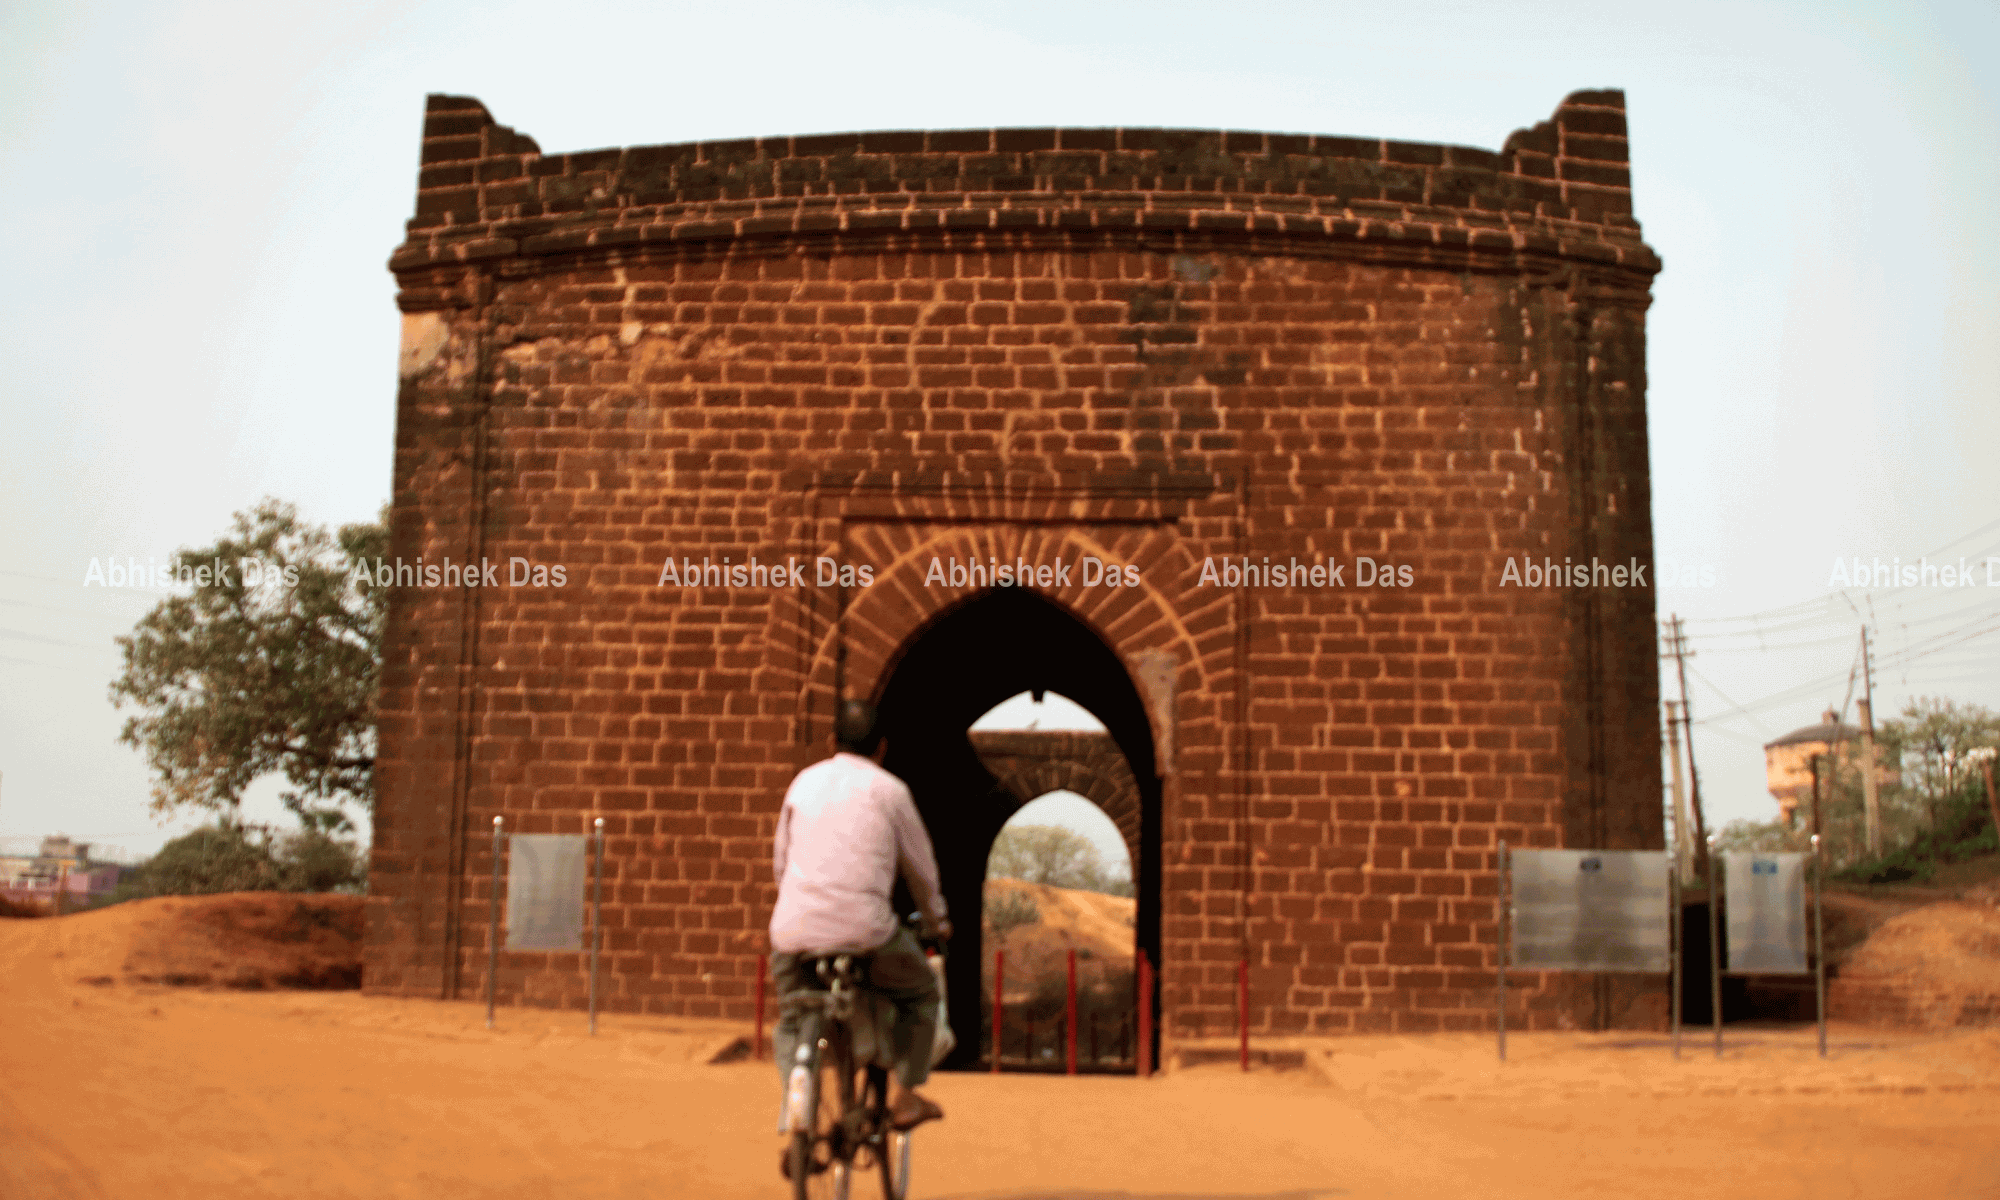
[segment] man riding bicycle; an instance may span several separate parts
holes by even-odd
[[[808,972],[814,958],[849,952],[868,958],[868,987],[894,1005],[892,1125],[904,1130],[944,1115],[937,1105],[915,1090],[929,1075],[939,1007],[939,986],[915,933],[897,920],[890,898],[898,874],[904,880],[921,916],[923,937],[941,940],[951,936],[933,849],[907,786],[880,766],[886,748],[872,704],[850,699],[835,714],[837,754],[802,770],[788,789],[779,817],[774,850],[774,871],[780,890],[770,925],[772,978],[780,1001],[780,1018],[772,1040],[782,1085],[793,1062],[802,1017],[798,997],[816,987]]]

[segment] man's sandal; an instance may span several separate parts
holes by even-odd
[[[891,1127],[899,1131],[906,1131],[928,1121],[942,1118],[944,1112],[937,1104],[924,1098],[917,1097],[912,1104],[898,1106],[891,1110]]]

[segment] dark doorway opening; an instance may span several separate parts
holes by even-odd
[[[1080,1073],[1131,1073],[1136,1070],[1136,906],[1130,837],[1091,798],[1060,789],[1032,799],[1013,813],[993,845],[983,897],[989,911],[982,923],[981,1028],[988,1030],[987,1065],[992,1067],[995,989],[1001,993],[999,1067],[1009,1071],[1069,1072],[1073,1037],[1075,1070]],[[1007,782],[1008,764],[988,756],[987,767]],[[1010,789],[1018,801],[1022,788],[1016,779]],[[1004,948],[1004,976],[996,958]],[[982,750],[993,743],[974,740]]]
[[[1123,663],[1097,633],[1064,609],[1027,588],[1000,588],[981,593],[942,614],[905,644],[877,701],[889,743],[886,767],[908,783],[933,842],[955,931],[947,965],[947,996],[957,1048],[943,1066],[964,1069],[978,1064],[987,1035],[981,1029],[982,891],[992,842],[1018,803],[982,764],[967,734],[967,727],[996,704],[1023,691],[1059,691],[1100,719],[1126,758],[1141,795],[1139,854],[1134,866],[1136,947],[1158,965],[1160,940],[1161,788],[1146,709]]]

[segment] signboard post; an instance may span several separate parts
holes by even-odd
[[[501,946],[502,858],[507,857],[505,900],[507,908],[505,943],[508,950],[589,951],[589,1000],[591,1033],[596,1031],[597,964],[601,945],[601,874],[603,847],[601,818],[596,829],[597,873],[592,889],[593,944],[585,946],[583,928],[585,878],[590,839],[588,835],[516,834],[509,836],[504,832],[504,817],[493,817],[491,892],[489,903],[489,949],[486,993],[488,1029],[494,1028],[498,957]]]
[[[1669,860],[1664,851],[1522,850],[1511,855],[1512,911],[1511,964],[1530,969],[1605,972],[1670,972],[1671,962],[1669,931]]]
[[[999,1073],[1001,1069],[1001,1055],[1003,1043],[1003,996],[1004,974],[1004,948],[995,951],[991,1047],[992,1058],[991,1073]]]
[[[1718,926],[1719,882],[1717,878],[1714,852],[1716,839],[1713,834],[1707,838],[1707,857],[1705,877],[1707,892],[1712,1019],[1714,1034],[1714,1054],[1719,1059],[1722,1054],[1722,1025],[1720,943]]]
[[[604,851],[604,820],[600,817],[594,820],[595,855],[591,897],[592,913],[591,921],[592,935],[589,969],[589,1019],[590,1033],[594,1036],[597,1031],[598,968],[602,942],[601,909],[601,886]],[[758,1037],[753,1049],[753,1055],[761,1048],[762,1011],[762,976],[760,959]]]
[[[1677,862],[1670,876],[1670,894],[1672,953],[1672,963],[1670,1004],[1673,1057],[1677,1062],[1680,1057],[1682,1014],[1682,993],[1684,942],[1684,918],[1680,889],[1681,864]]]
[[[1510,923],[1508,917],[1511,904],[1511,894],[1508,885],[1508,847],[1504,839],[1498,842],[1498,868],[1496,926],[1496,1021],[1498,1056],[1501,1063],[1506,1061],[1506,1016],[1505,1009],[1507,953]]]
[[[1819,1056],[1824,1059],[1827,1055],[1825,956],[1824,946],[1821,883],[1823,872],[1823,859],[1821,855],[1821,836],[1814,833],[1812,840],[1814,863],[1814,889],[1813,894],[1817,1024]]]
[[[1823,947],[1817,971],[1809,963],[1805,916],[1804,876],[1806,855],[1794,852],[1751,852],[1725,856],[1722,872],[1730,902],[1727,923],[1729,974],[1804,974],[1814,971],[1821,1054],[1825,1055]],[[1819,948],[1823,934],[1818,875],[1820,838],[1816,833],[1812,840],[1814,864],[1814,945]],[[1720,1019],[1717,1015],[1717,1041],[1720,1054]]]
[[[503,841],[503,817],[496,815],[493,819],[492,868],[491,889],[489,895],[489,967],[487,975],[487,1002],[486,1027],[490,1030],[494,1026],[495,986],[499,937],[500,869]]]
[[[509,950],[579,951],[584,948],[583,932],[587,837],[580,835],[544,834],[513,834],[510,839],[507,881],[507,916],[506,945]]]
[[[1503,841],[1500,848],[1501,927],[1496,988],[1500,1060],[1505,1061],[1505,991],[1507,966],[1516,965],[1536,970],[1676,973],[1672,911],[1675,896],[1671,858],[1665,851],[1508,850]]]
[[[1728,974],[1804,974],[1808,972],[1804,893],[1804,855],[1797,853],[1734,853],[1724,856],[1723,875],[1730,905],[1727,916]]]

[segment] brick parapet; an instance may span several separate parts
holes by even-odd
[[[497,124],[474,99],[433,95],[426,123],[417,213],[390,267],[403,277],[406,312],[450,304],[449,292],[423,277],[430,269],[556,256],[633,258],[731,253],[762,245],[767,252],[1139,246],[1317,255],[1507,271],[1581,266],[1640,291],[1660,265],[1630,216],[1629,173],[1624,166],[1622,92],[1579,92],[1560,105],[1553,120],[1513,135],[1500,153],[1464,147],[1310,135],[1162,129],[1017,129],[886,132],[754,139],[543,155],[533,141]]]

